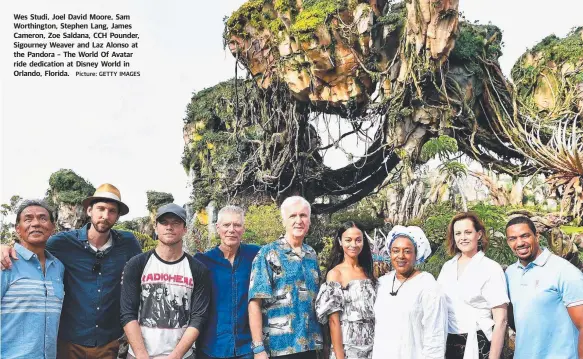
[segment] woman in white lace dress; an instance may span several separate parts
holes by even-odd
[[[319,321],[324,324],[329,323],[331,343],[324,343],[330,346],[330,359],[371,359],[374,336],[374,304],[376,296],[376,280],[373,275],[373,261],[370,246],[361,229],[355,222],[346,222],[338,230],[333,244],[326,282],[321,286],[316,301],[316,311]]]

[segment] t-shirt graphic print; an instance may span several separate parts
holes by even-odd
[[[188,325],[190,317],[190,301],[194,283],[188,259],[185,255],[176,262],[169,262],[162,260],[155,252],[149,258],[141,276],[141,284],[140,307],[138,319],[146,347],[149,353],[157,355],[171,352],[182,336]]]

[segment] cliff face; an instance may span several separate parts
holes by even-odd
[[[246,3],[230,17],[227,23],[225,39],[231,52],[246,66],[259,86],[265,89],[270,87],[274,82],[284,82],[297,100],[311,103],[321,109],[338,108],[352,101],[358,104],[367,103],[379,84],[380,73],[387,70],[395,59],[403,32],[406,32],[406,41],[411,44],[417,53],[426,52],[426,56],[437,62],[444,61],[453,47],[458,24],[457,8],[458,0],[432,1],[427,0],[389,5],[385,1],[345,0],[340,1],[318,0],[307,1],[281,0],[251,0]],[[385,82],[385,91],[390,90]]]

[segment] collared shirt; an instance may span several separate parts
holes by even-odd
[[[311,247],[304,243],[299,254],[295,253],[283,236],[268,245],[263,246],[253,262],[249,292],[249,300],[257,298],[262,300],[263,326],[264,343],[267,351],[271,356],[279,356],[293,354],[313,350],[322,349],[322,333],[315,312],[315,301],[319,288],[320,273],[316,253]]]
[[[2,271],[1,278],[1,335],[1,344],[0,357],[4,359],[52,359],[56,358],[57,335],[64,294],[63,280],[64,268],[63,264],[45,250],[45,273],[43,273],[40,261],[34,253],[19,244],[14,244],[19,260],[13,261],[13,266],[11,270]]]
[[[211,275],[212,291],[207,324],[198,342],[202,351],[210,357],[221,358],[240,356],[251,353],[251,337],[248,314],[248,292],[252,262],[261,247],[255,245],[241,244],[232,264],[225,258],[223,253],[218,246],[203,253],[197,253],[196,258],[206,265]]]
[[[491,338],[493,322],[491,309],[509,302],[505,275],[500,265],[496,262],[486,257],[482,251],[478,251],[470,260],[461,276],[458,278],[458,267],[459,253],[443,265],[437,280],[444,292],[448,306],[448,333],[457,334],[463,334],[471,331],[475,332],[476,326],[484,332],[489,339]]]
[[[469,261],[462,274],[458,278],[458,260],[462,254],[458,254],[444,264],[437,280],[443,290],[447,302],[448,314],[448,333],[457,334],[468,334],[464,354],[464,359],[479,358],[479,346],[477,332],[482,329],[488,341],[492,340],[494,322],[492,314],[492,308],[508,303],[507,285],[504,273],[500,265],[496,262],[486,257],[482,251],[478,251]]]
[[[577,349],[579,332],[573,323],[567,311],[567,307],[583,305],[583,273],[567,261],[551,253],[548,249],[544,249],[542,253],[532,262],[525,267],[519,262],[510,265],[506,271],[510,299],[513,307],[516,330],[515,359],[544,359],[549,358],[578,359]]]
[[[89,246],[87,233],[90,223],[80,229],[59,233],[49,238],[46,248],[65,265],[66,270],[64,284],[67,295],[64,301],[65,309],[62,314],[58,339],[89,347],[102,346],[120,337],[123,333],[120,321],[120,310],[121,278],[124,266],[129,259],[141,252],[141,247],[134,235],[125,231],[112,230],[112,246],[106,249],[100,261],[101,265],[101,271],[93,271],[94,266],[97,261],[96,252]]]

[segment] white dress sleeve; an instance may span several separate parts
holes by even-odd
[[[423,309],[422,325],[423,345],[423,357],[427,359],[443,359],[445,355],[447,332],[447,308],[445,298],[436,285],[434,288],[429,288],[425,289],[422,295],[421,302]]]

